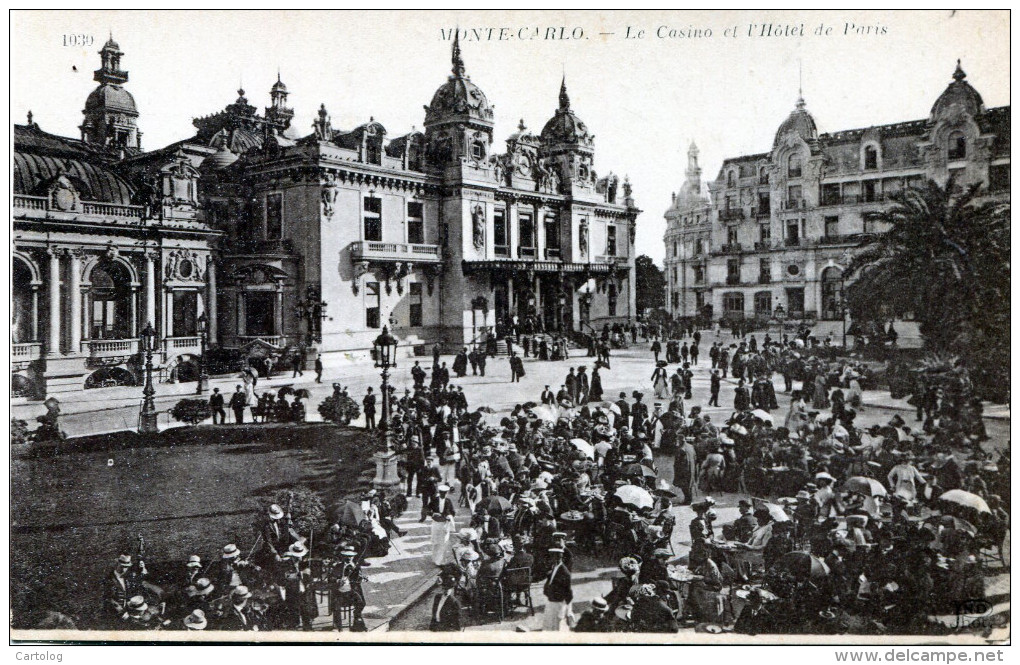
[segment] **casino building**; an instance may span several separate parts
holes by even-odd
[[[633,250],[638,213],[628,180],[594,170],[594,135],[576,113],[563,80],[554,114],[536,135],[521,122],[501,153],[493,146],[493,105],[467,74],[458,40],[452,46],[452,71],[425,109],[424,130],[393,137],[374,119],[349,131],[333,127],[327,109],[320,107],[310,135],[294,131],[286,86],[278,77],[262,113],[241,92],[220,111],[194,120],[195,135],[149,153],[141,149],[140,114],[128,90],[119,45],[111,39],[102,49],[96,89],[86,101],[80,139],[49,135],[31,120],[14,128],[14,361],[12,369],[16,392],[30,397],[97,386],[140,382],[139,332],[151,322],[158,336],[155,364],[162,380],[193,380],[204,349],[244,360],[323,353],[326,364],[367,357],[383,325],[388,325],[407,354],[436,343],[450,350],[508,330],[572,332],[634,318]]]
[[[815,334],[833,332],[843,325],[843,274],[854,251],[873,234],[884,231],[866,220],[867,213],[884,207],[892,193],[930,179],[943,184],[952,176],[958,187],[982,182],[985,196],[1008,198],[1010,177],[1010,106],[987,109],[959,63],[947,88],[938,96],[926,119],[821,134],[803,99],[778,127],[771,151],[725,159],[715,180],[708,183],[709,200],[698,197],[696,151],[692,155],[686,181],[667,213],[666,252],[670,311],[676,317],[701,315],[710,319],[802,320],[814,326]]]

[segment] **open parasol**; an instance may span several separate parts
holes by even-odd
[[[752,416],[770,424],[774,424],[773,416],[769,413],[761,409],[756,409],[751,412]]]
[[[599,402],[590,403],[588,406],[605,410],[609,411],[617,415],[621,415],[621,411],[619,407],[616,403],[609,401],[601,401]]]
[[[966,508],[981,513],[992,513],[984,499],[977,495],[960,489],[953,489],[942,494],[937,498],[940,503]]]
[[[646,489],[633,485],[623,485],[615,490],[614,495],[620,499],[625,504],[638,508],[650,508],[655,504],[652,496]]]
[[[481,504],[488,513],[492,514],[496,512],[504,513],[512,510],[512,506],[508,499],[502,496],[496,495],[491,495],[481,501]]]
[[[590,459],[595,459],[595,447],[583,439],[579,438],[570,439],[570,443],[578,450],[585,454]]]
[[[762,509],[767,510],[771,518],[776,522],[786,522],[791,520],[790,516],[787,513],[782,506],[772,503],[764,501],[756,501],[756,507]]]
[[[539,405],[529,411],[541,420],[551,423],[555,423],[558,418],[558,412],[554,407],[547,405]]]
[[[946,515],[940,516],[936,515],[928,519],[930,521],[924,526],[931,527],[932,531],[936,533],[940,524],[944,525],[948,522],[954,529],[966,532],[973,537],[976,537],[978,533],[977,527],[971,523],[958,517]]]
[[[339,518],[339,523],[352,527],[356,527],[363,522],[366,518],[360,504],[352,501],[346,501],[341,510]]]
[[[823,561],[807,552],[795,551],[783,555],[775,564],[773,568],[790,573],[801,580],[826,578],[829,574],[829,568]]]
[[[613,445],[607,441],[603,441],[595,444],[594,449],[599,456],[604,457],[608,451],[612,449]]]
[[[493,414],[497,412],[489,406],[482,406],[475,410],[476,412],[488,414]]]
[[[846,491],[861,495],[867,497],[883,497],[887,496],[887,492],[884,486],[876,479],[862,476],[854,476],[846,480],[845,487]]]
[[[624,476],[641,476],[651,478],[655,478],[657,475],[654,469],[652,469],[640,463],[632,463],[623,467],[622,472]]]

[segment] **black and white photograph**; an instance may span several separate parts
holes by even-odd
[[[970,661],[1001,661],[1010,640],[1010,195],[1010,14],[1008,10],[391,11],[203,10],[17,10],[10,13],[10,321],[9,620],[11,645],[110,644],[470,644],[821,645],[881,661],[925,660],[912,647],[967,649]]]

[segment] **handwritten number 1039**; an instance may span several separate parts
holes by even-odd
[[[63,46],[80,47],[89,47],[94,45],[94,35],[78,34],[62,34]]]

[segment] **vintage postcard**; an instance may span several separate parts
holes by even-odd
[[[10,639],[14,642],[773,644],[876,645],[875,660],[919,660],[907,647],[969,645],[973,659],[1000,660],[1010,637],[1010,17],[1007,11],[79,11],[11,13],[11,370]]]

